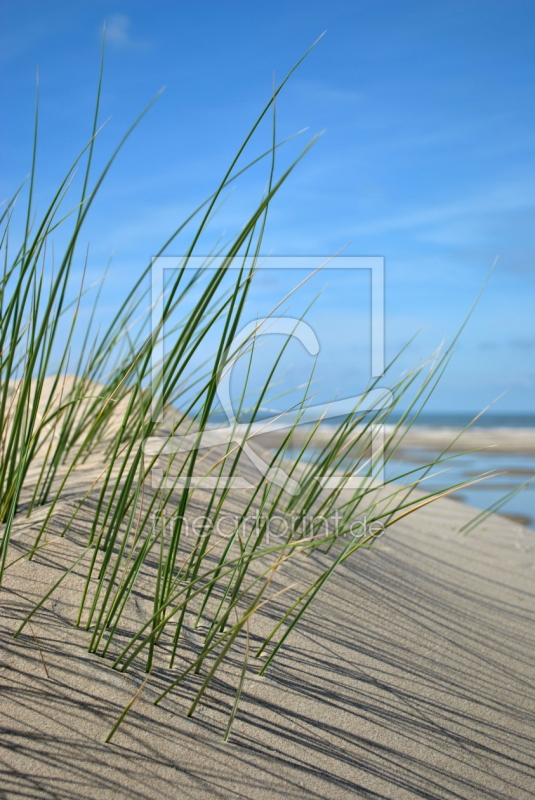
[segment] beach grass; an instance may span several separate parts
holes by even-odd
[[[192,714],[234,649],[242,659],[225,737],[229,736],[251,663],[263,674],[333,572],[360,549],[372,546],[390,526],[425,505],[462,488],[462,483],[427,493],[419,467],[379,486],[374,480],[377,454],[370,455],[370,443],[379,427],[403,407],[381,447],[380,458],[392,458],[434,390],[450,360],[457,338],[417,368],[389,381],[389,403],[369,414],[357,405],[331,432],[330,441],[314,447],[314,426],[295,454],[293,435],[312,398],[309,384],[281,443],[269,453],[269,466],[250,491],[236,493],[231,484],[244,464],[242,444],[250,441],[275,371],[274,365],[235,439],[225,445],[210,437],[217,387],[231,358],[252,359],[258,330],[233,350],[250,288],[256,277],[270,204],[316,139],[312,138],[289,167],[278,173],[275,101],[300,59],[261,111],[213,194],[171,234],[157,255],[165,253],[178,235],[191,230],[190,242],[162,302],[164,311],[156,328],[151,323],[151,261],[129,290],[105,328],[95,326],[101,291],[74,284],[73,273],[87,217],[120,150],[153,103],[134,122],[98,176],[92,174],[93,151],[98,140],[102,66],[90,139],[64,176],[44,213],[35,219],[34,198],[39,139],[37,110],[31,173],[27,183],[5,207],[1,216],[3,268],[0,286],[0,580],[11,563],[11,537],[15,519],[44,510],[25,558],[32,559],[49,545],[47,529],[76,472],[95,457],[103,468],[61,529],[62,537],[75,527],[79,515],[91,507],[91,522],[78,556],[20,624],[17,636],[75,568],[84,575],[75,624],[87,631],[89,652],[108,658],[112,668],[125,671],[140,663],[149,676],[165,662],[167,684],[154,700],[158,703],[193,674],[200,676],[187,713]],[[223,266],[209,270],[212,252],[199,270],[188,269],[189,260],[203,250],[203,234],[226,188],[259,161],[266,164],[266,189],[240,231],[217,250]],[[288,564],[305,559],[320,566],[307,586],[284,582]],[[222,330],[214,355],[193,378],[189,371],[210,333]],[[256,130],[271,118],[273,144],[266,152],[247,158]],[[166,332],[169,348],[155,369],[153,354],[164,327],[178,315],[181,321]],[[143,607],[144,619],[133,627],[128,613],[140,586],[148,600]],[[189,627],[202,632],[197,651],[185,657],[184,636]],[[13,246],[13,217],[26,193],[21,239]],[[65,232],[63,252],[51,264],[52,238],[58,228]],[[427,466],[427,475],[457,456],[447,448]],[[203,519],[192,540],[186,525],[201,502]],[[245,383],[238,392],[237,408],[243,411],[251,387]],[[220,523],[232,502],[234,522],[221,533]],[[82,174],[80,195],[72,201],[75,172]],[[136,694],[108,735],[109,742],[136,698]],[[89,317],[77,312],[94,295]],[[202,456],[207,443],[215,442],[211,459]],[[185,300],[193,297],[186,315],[180,316]],[[324,526],[336,514],[336,530]],[[248,529],[245,523],[254,516],[258,523]],[[194,446],[180,446],[193,436]],[[386,374],[395,374],[395,359]],[[253,625],[262,616],[259,634]]]

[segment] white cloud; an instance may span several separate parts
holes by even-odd
[[[127,15],[118,13],[112,15],[106,19],[106,41],[112,45],[120,49],[141,50],[148,49],[149,42],[137,39],[132,36],[132,19]]]
[[[286,91],[299,95],[302,100],[307,101],[311,100],[315,103],[319,102],[351,104],[362,103],[367,99],[367,95],[361,91],[356,91],[352,89],[344,88],[324,80],[300,79],[294,79]]]
[[[497,215],[509,214],[533,207],[533,199],[532,188],[528,181],[523,180],[498,183],[487,187],[482,191],[454,202],[439,204],[424,208],[416,208],[411,212],[366,222],[356,228],[359,235],[377,234],[397,230],[420,230],[424,229],[436,231],[444,225],[450,226],[453,222],[484,219]],[[449,242],[452,238],[452,227],[447,227],[444,239]],[[433,237],[433,241],[437,241],[437,237]]]

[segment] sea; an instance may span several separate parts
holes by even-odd
[[[486,473],[501,473],[494,477],[466,486],[452,494],[452,498],[466,503],[480,511],[495,509],[498,513],[535,530],[535,453],[504,453],[488,449],[474,453],[458,455],[444,463],[431,469],[420,487],[431,492],[474,480]],[[473,422],[476,413],[464,412],[429,412],[421,412],[415,425],[436,428],[461,429],[472,423],[475,428],[498,429],[524,429],[535,430],[535,414],[517,413],[486,413]],[[430,448],[404,445],[399,457],[391,457],[385,465],[385,479],[395,480],[408,471],[413,471],[410,477],[401,479],[408,482],[424,476],[427,466],[440,456]],[[262,409],[256,419],[264,419],[276,413],[274,409]],[[226,421],[225,415],[217,412],[211,421],[220,424]],[[393,414],[389,418],[389,423],[395,423],[400,419]]]
[[[496,509],[498,513],[535,530],[535,453],[501,453],[490,449],[473,453],[460,455],[430,470],[429,476],[420,487],[434,491],[463,482],[473,480],[490,471],[500,473],[495,477],[462,488],[451,496],[480,510]],[[425,466],[440,455],[427,448],[404,446],[401,459],[392,458],[385,466],[386,479],[393,479],[408,469],[414,469],[420,464]],[[473,423],[473,427],[491,429],[535,429],[535,414],[488,413],[483,415]],[[424,412],[419,416],[416,424],[427,427],[460,429],[471,423],[475,414],[467,413]],[[422,469],[415,477],[424,474]],[[447,467],[447,472],[437,473]]]

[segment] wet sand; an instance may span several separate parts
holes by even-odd
[[[421,447],[433,450],[440,450],[447,447],[455,440],[450,452],[462,452],[486,448],[503,453],[535,453],[535,428],[495,428],[473,427],[463,432],[459,429],[448,427],[431,427],[415,425],[408,429],[401,427],[392,441],[393,447],[401,442],[403,447]],[[280,432],[269,432],[263,424],[259,423],[255,428],[258,432],[257,440],[266,447],[275,447],[281,444],[284,434]],[[332,434],[328,425],[320,428],[314,435],[313,442],[320,446],[328,443]],[[293,435],[292,442],[297,446],[304,443],[309,435],[306,426],[299,426]],[[384,425],[385,437],[387,440],[393,430],[392,426]]]

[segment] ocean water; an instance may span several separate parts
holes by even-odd
[[[499,453],[490,450],[458,456],[432,468],[419,487],[425,491],[436,491],[455,484],[476,479],[488,472],[503,473],[458,490],[451,497],[483,510],[498,502],[508,494],[517,490],[532,478],[531,483],[508,500],[497,512],[530,527],[535,530],[535,454],[521,454]],[[388,460],[384,473],[387,479],[395,479],[407,471],[432,462],[439,454],[427,448],[413,447],[406,447],[399,451],[399,457]],[[408,482],[424,476],[422,468],[412,476],[401,479]]]
[[[535,530],[535,453],[501,453],[490,449],[475,453],[460,455],[431,469],[420,488],[431,491],[442,490],[457,483],[475,480],[486,472],[503,473],[457,490],[451,497],[466,503],[480,510],[485,510],[516,490],[520,490],[496,511]],[[405,446],[386,464],[385,473],[386,480],[395,480],[409,470],[420,470],[401,480],[411,482],[423,476],[425,467],[440,454],[428,448]],[[473,423],[475,428],[498,429],[535,429],[535,414],[494,413],[485,413]],[[461,429],[471,423],[477,413],[423,412],[418,418],[416,425],[437,428]],[[257,416],[261,419],[278,412],[266,409]],[[222,414],[216,414],[213,421],[226,422],[226,417]],[[389,419],[389,423],[398,421],[393,414]],[[519,489],[532,478],[531,484]]]
[[[455,492],[452,497],[483,511],[503,499],[508,494],[520,489],[497,512],[535,529],[535,453],[502,453],[489,450],[458,456],[431,470],[427,479],[420,486],[424,489],[437,490],[460,482],[474,480],[488,472],[505,473],[465,487]],[[473,427],[489,429],[535,429],[535,414],[494,412],[484,414],[474,422]],[[420,464],[425,466],[438,457],[438,453],[426,448],[416,447],[405,447],[399,454],[399,458],[393,459],[386,465],[386,478],[393,478],[407,469],[413,469]],[[444,427],[461,429],[470,423],[477,414],[472,413],[422,412],[416,424],[437,428]],[[448,470],[435,477],[432,476],[443,468]],[[520,488],[531,479],[532,483]]]
[[[477,412],[427,412],[423,411],[418,417],[415,423],[417,426],[436,427],[463,428],[470,424],[477,428],[530,428],[535,429],[535,414],[523,413],[519,414],[507,413],[487,413],[476,419]],[[288,409],[261,408],[254,417],[258,421],[267,419],[282,413]],[[226,414],[218,408],[210,414],[210,420],[212,424],[224,424],[228,422]],[[401,414],[392,413],[388,419],[388,423],[398,423]],[[243,412],[238,421],[245,423],[249,421],[251,417],[247,412]],[[336,420],[330,420],[330,425],[335,424]]]
[[[483,414],[476,420],[477,412],[433,412],[423,411],[416,420],[417,425],[432,427],[441,427],[462,428],[473,422],[473,426],[477,428],[535,428],[535,414],[502,412],[488,412]],[[396,422],[399,420],[399,415],[392,414],[388,421]]]

